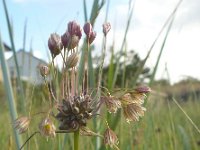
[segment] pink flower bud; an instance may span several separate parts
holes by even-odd
[[[93,32],[92,25],[88,22],[86,23],[85,24],[83,28],[84,31],[87,36],[87,38],[90,38],[91,33]]]
[[[50,35],[48,42],[48,46],[51,52],[52,56],[54,56],[54,57],[60,53],[63,47],[61,40],[61,38],[58,34],[54,33]]]
[[[96,37],[96,32],[92,31],[90,36],[89,39],[89,44],[91,44],[94,40]]]
[[[104,23],[103,26],[103,32],[105,36],[106,36],[109,31],[110,31],[111,27],[110,23]]]
[[[72,21],[68,23],[68,32],[69,32],[71,36],[75,35],[79,37],[79,40],[81,38],[82,34],[82,32],[79,24],[76,23],[76,21]]]
[[[70,39],[71,37],[70,38],[70,33],[69,32],[65,32],[61,37],[62,43],[65,49],[66,48],[67,48],[69,44]]]

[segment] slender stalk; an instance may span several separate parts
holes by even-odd
[[[200,129],[198,127],[189,116],[183,109],[175,99],[173,97],[173,100],[175,103],[184,114],[189,121],[199,134],[200,134]]]
[[[7,1],[3,0],[3,5],[6,18],[8,28],[9,34],[9,36],[10,40],[13,53],[15,65],[16,66],[17,78],[17,83],[18,85],[16,86],[19,86],[20,98],[21,101],[20,101],[22,105],[21,109],[23,110],[21,111],[25,111],[24,101],[24,99],[25,101],[23,88],[20,76],[19,66],[18,61],[16,55],[16,51],[14,43],[13,34],[13,32],[9,17],[8,11],[7,7],[6,2]]]
[[[8,69],[5,58],[4,53],[3,45],[1,39],[1,34],[0,37],[0,61],[1,67],[3,71],[4,84],[7,96],[9,106],[10,114],[12,122],[17,118],[17,113],[14,99],[13,92],[10,81],[10,77]],[[14,128],[15,127],[13,127],[15,139],[18,150],[19,149],[21,144],[21,138],[17,132]]]
[[[74,150],[79,150],[79,130],[78,130],[74,132]]]

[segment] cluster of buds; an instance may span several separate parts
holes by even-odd
[[[74,21],[70,22],[68,24],[68,29],[61,37],[64,48],[68,48],[70,50],[75,48],[78,44],[80,39],[81,39],[82,35],[82,31],[80,27],[80,25],[79,25]]]
[[[56,116],[56,117],[60,123],[59,128],[60,130],[64,130],[68,132],[73,132],[79,129],[80,127],[85,126],[86,126],[87,120],[92,118],[92,115],[93,109],[91,106],[91,99],[89,95],[83,95],[79,96],[75,96],[71,99],[66,100],[62,100],[61,104],[59,104],[57,108],[59,112]]]

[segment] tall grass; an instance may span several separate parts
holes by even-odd
[[[9,106],[10,115],[11,119],[11,123],[13,124],[15,119],[17,118],[17,112],[15,104],[14,95],[13,97],[13,92],[10,80],[9,69],[8,71],[7,63],[5,59],[4,53],[4,49],[3,44],[1,38],[1,33],[0,36],[0,54],[1,66],[3,73],[4,84],[7,95],[7,98]],[[19,149],[22,143],[21,138],[20,136],[14,128],[13,126],[13,128],[15,139],[16,144],[18,149]],[[8,129],[4,129],[7,131],[8,131]]]

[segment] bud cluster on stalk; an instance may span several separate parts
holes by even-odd
[[[79,129],[80,127],[85,126],[86,126],[88,120],[92,118],[92,113],[93,109],[91,106],[91,99],[89,95],[82,95],[80,96],[76,96],[69,100],[62,100],[62,102],[57,108],[59,112],[56,116],[60,123],[59,128],[61,130],[65,130],[71,132],[73,132]]]

